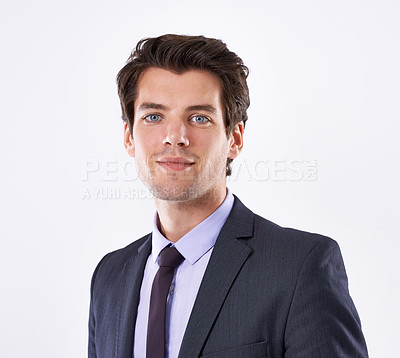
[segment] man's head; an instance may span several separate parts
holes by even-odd
[[[248,74],[248,70],[241,59],[234,53],[228,50],[226,46],[222,41],[201,36],[165,35],[159,37],[144,39],[139,42],[125,65],[118,74],[117,79],[119,93],[124,121],[128,124],[131,135],[135,116],[135,103],[137,96],[138,83],[143,73],[150,68],[161,68],[179,74],[192,70],[204,70],[212,73],[219,79],[221,86],[224,121],[227,137],[232,133],[236,125],[241,122],[245,123],[247,119],[247,109],[249,105],[249,93],[246,81]],[[233,159],[227,159],[226,174],[231,175],[230,163]]]

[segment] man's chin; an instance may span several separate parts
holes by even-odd
[[[174,187],[162,186],[153,187],[149,188],[153,196],[160,200],[177,202],[188,201],[195,199],[201,195],[201,191],[197,188],[189,187]]]

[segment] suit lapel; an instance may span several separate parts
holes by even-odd
[[[151,234],[149,236],[142,246],[140,246],[136,255],[125,264],[123,276],[120,287],[119,300],[119,305],[117,306],[117,310],[119,326],[117,331],[116,342],[116,351],[115,358],[132,358],[133,354],[134,333],[136,321],[137,311],[140,295],[140,291],[145,265],[148,257],[151,251]]]
[[[195,357],[199,356],[215,320],[235,279],[251,252],[249,247],[236,238],[252,237],[253,229],[254,214],[248,209],[235,197],[235,202],[231,212],[217,239],[199,290],[184,336],[179,354],[179,358]]]

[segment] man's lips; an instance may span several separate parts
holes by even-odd
[[[159,164],[163,167],[170,170],[183,170],[190,167],[195,164],[194,163],[194,162],[188,159],[181,157],[164,157],[156,161]]]

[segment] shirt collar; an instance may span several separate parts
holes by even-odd
[[[210,215],[180,239],[174,245],[177,249],[191,265],[195,264],[199,259],[213,247],[220,232],[233,206],[234,197],[228,188],[226,197],[222,204]],[[156,211],[155,216],[154,215],[152,238],[152,257],[155,263],[158,259],[159,253],[167,246],[171,244],[171,242],[161,234],[158,228],[158,215]]]

